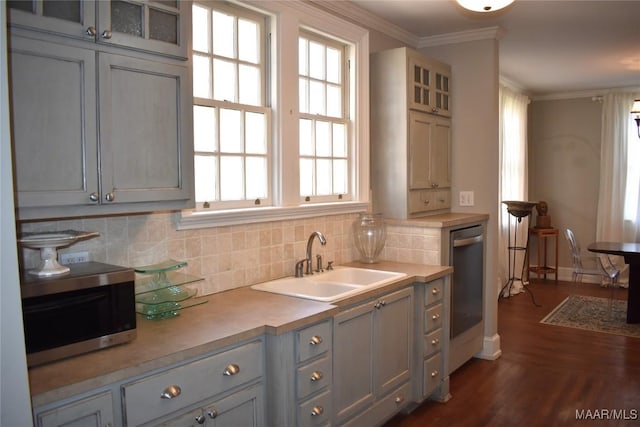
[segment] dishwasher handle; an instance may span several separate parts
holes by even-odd
[[[461,247],[471,245],[476,243],[480,243],[484,240],[482,235],[478,235],[472,237],[460,239],[454,239],[453,242],[453,247]]]

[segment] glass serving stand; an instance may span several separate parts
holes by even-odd
[[[135,272],[148,277],[137,277],[135,287],[136,312],[151,320],[160,320],[174,317],[179,315],[179,311],[187,308],[206,303],[207,300],[200,298],[194,298],[197,294],[197,290],[187,286],[204,279],[178,271],[188,264],[183,261],[176,261],[171,259],[156,264],[139,267],[134,267]]]

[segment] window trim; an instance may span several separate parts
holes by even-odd
[[[352,175],[353,200],[331,203],[300,203],[298,193],[284,187],[290,184],[282,182],[282,176],[274,176],[273,206],[254,208],[208,211],[182,210],[177,217],[177,229],[187,229],[244,224],[361,212],[370,208],[369,164],[370,160],[369,143],[369,34],[367,30],[305,2],[237,2],[250,8],[256,3],[263,12],[273,14],[271,51],[277,53],[273,58],[277,64],[270,89],[271,93],[272,119],[277,129],[273,129],[274,150],[272,159],[274,167],[281,169],[285,161],[287,147],[282,143],[293,137],[290,122],[298,120],[298,115],[290,112],[297,111],[298,93],[286,93],[282,82],[297,76],[297,50],[298,36],[303,29],[327,34],[330,37],[337,37],[354,46],[350,55],[351,65],[348,70],[350,79],[355,79],[355,84],[349,85],[349,97],[355,106],[355,125],[351,127],[354,154]],[[283,66],[283,53],[295,51],[294,70],[286,70]]]

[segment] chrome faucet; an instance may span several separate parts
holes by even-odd
[[[306,259],[307,265],[306,270],[306,274],[309,275],[313,274],[312,261],[312,249],[314,238],[317,236],[322,246],[326,246],[326,239],[322,233],[318,231],[314,231],[309,237],[308,239],[306,251]]]

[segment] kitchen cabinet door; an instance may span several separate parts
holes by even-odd
[[[193,146],[191,142],[191,107],[190,74],[187,66],[160,63],[125,56],[100,53],[99,58],[99,102],[102,192],[101,203],[110,204],[168,201],[187,201],[192,199],[193,165]]]
[[[115,426],[112,396],[108,391],[100,394],[55,408],[48,411],[36,414],[36,427],[94,427]]]
[[[443,118],[428,114],[414,111],[410,111],[409,118],[409,142],[410,150],[409,177],[411,189],[442,188],[450,188],[450,178],[450,129],[451,125],[449,119]]]
[[[12,139],[14,152],[14,173],[17,190],[17,206],[24,208],[47,206],[92,205],[91,196],[98,193],[96,115],[95,55],[92,50],[75,48],[47,42],[13,37],[10,46],[11,70]]]

